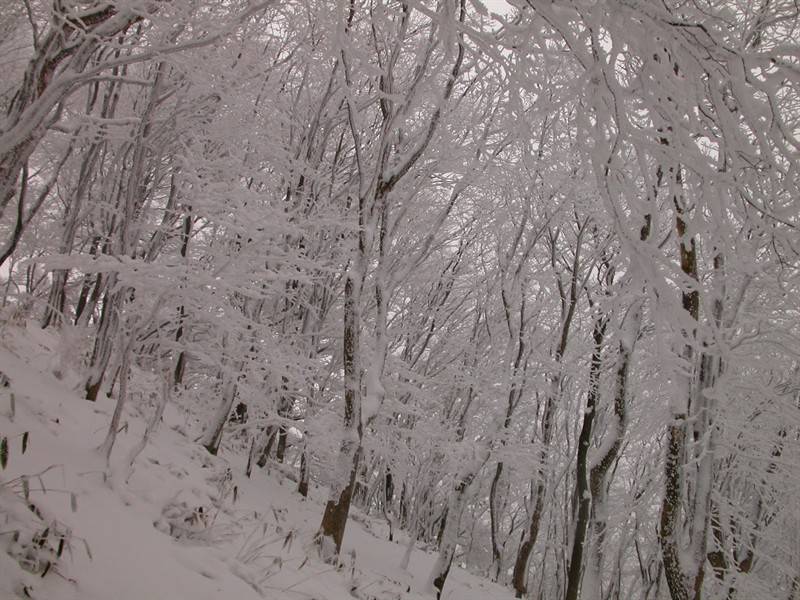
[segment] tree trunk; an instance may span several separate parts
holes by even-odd
[[[129,341],[125,346],[122,352],[122,363],[120,369],[120,384],[114,412],[104,442],[99,446],[98,450],[104,457],[108,465],[111,454],[120,425],[122,415],[128,394],[128,383],[130,372],[130,366],[132,346],[132,341]]]
[[[363,434],[361,414],[360,319],[360,305],[363,276],[363,261],[357,258],[355,263],[347,273],[345,285],[343,349],[344,377],[344,415],[343,420],[344,438],[341,445],[336,472],[336,480],[330,491],[329,499],[326,505],[318,535],[321,555],[326,562],[335,562],[340,552],[362,453],[361,445]],[[363,254],[364,248],[360,242],[359,253]]]
[[[591,517],[594,536],[594,542],[591,547],[592,553],[590,564],[596,583],[595,598],[600,599],[600,583],[599,578],[602,573],[602,554],[606,528],[605,509],[606,481],[609,471],[619,455],[624,439],[627,420],[627,395],[628,377],[635,342],[641,327],[643,299],[638,299],[630,306],[621,326],[617,368],[615,377],[613,417],[614,422],[608,435],[613,436],[609,443],[604,441],[600,446],[608,449],[598,459],[590,472],[590,489],[592,505]]]
[[[579,600],[583,566],[583,558],[588,536],[588,529],[590,518],[591,500],[589,481],[588,453],[592,440],[594,421],[596,417],[603,343],[607,321],[606,317],[599,317],[595,322],[593,334],[594,350],[591,359],[586,407],[578,442],[576,469],[575,497],[577,501],[577,514],[575,518],[574,533],[567,577],[565,600]]]
[[[211,421],[207,426],[200,443],[213,455],[217,455],[221,440],[224,426],[227,421],[237,393],[238,387],[231,375],[223,374],[222,379],[222,395],[220,403]]]
[[[499,503],[498,490],[504,467],[503,461],[498,461],[490,487],[489,499],[490,519],[490,538],[492,557],[489,576],[491,580],[496,582],[499,578],[502,567],[502,555],[499,543],[499,522],[501,517]]]
[[[519,312],[519,322],[516,331],[509,344],[509,355],[516,346],[516,353],[514,358],[510,376],[511,381],[507,399],[506,410],[501,433],[501,447],[506,446],[506,436],[510,427],[513,413],[524,390],[526,382],[524,376],[527,369],[525,330],[526,321],[525,308],[525,290],[522,288]],[[502,568],[502,554],[499,539],[499,531],[502,518],[502,508],[500,504],[499,490],[504,468],[504,463],[501,459],[496,466],[495,473],[491,483],[489,497],[492,562],[490,569],[490,577],[494,582],[499,580]],[[503,298],[510,334],[512,328],[508,301],[503,293]]]
[[[102,144],[94,143],[89,148],[82,160],[77,183],[66,211],[64,228],[58,252],[65,255],[71,253],[78,225],[83,202],[97,174],[97,164]],[[63,317],[66,295],[66,285],[69,271],[64,269],[54,270],[48,301],[42,321],[42,328],[46,328],[51,325],[58,325]],[[116,85],[111,84],[105,94],[101,114],[101,118],[112,118],[117,102],[109,102]]]
[[[540,464],[534,489],[531,494],[532,509],[528,521],[528,526],[523,532],[522,538],[515,562],[512,577],[512,584],[517,598],[522,598],[527,592],[527,580],[530,558],[538,536],[541,518],[544,511],[544,501],[547,485],[549,452],[552,439],[556,408],[561,392],[563,360],[569,341],[570,330],[578,300],[578,283],[583,231],[589,221],[585,221],[579,226],[568,289],[565,289],[559,278],[558,287],[562,302],[561,325],[558,342],[553,358],[557,369],[551,376],[551,388],[548,393],[541,422],[542,437],[541,441],[542,447],[539,456]],[[555,265],[557,235],[551,239],[551,263]]]
[[[111,357],[114,341],[118,334],[121,307],[124,290],[110,291],[116,281],[116,275],[110,274],[108,281],[109,285],[103,303],[98,331],[95,337],[94,346],[89,365],[89,371],[84,386],[86,399],[95,402],[102,386],[103,379]]]
[[[57,15],[52,21],[53,25],[44,33],[26,70],[22,84],[17,88],[7,112],[5,128],[0,135],[0,218],[14,196],[19,178],[30,157],[47,132],[47,126],[50,121],[58,118],[59,111],[53,111],[75,88],[84,83],[77,75],[81,73],[95,51],[104,40],[110,39],[123,32],[141,17],[130,11],[119,12],[115,7],[101,3],[82,14],[79,21],[56,6]],[[66,61],[70,63],[69,75],[60,78],[58,72],[59,66]]]
[[[162,377],[162,389],[161,396],[156,406],[155,410],[148,423],[145,431],[140,441],[131,451],[127,460],[127,468],[126,483],[132,474],[135,462],[139,455],[145,448],[153,435],[157,430],[162,419],[165,408],[169,402],[174,383],[171,379],[171,375],[169,370],[164,370]]]
[[[298,486],[298,493],[304,498],[308,498],[309,484],[309,473],[307,453],[308,452],[306,447],[304,447],[301,454],[300,471]]]
[[[660,536],[665,577],[672,600],[689,600],[691,594],[696,600],[700,599],[700,589],[696,587],[698,581],[702,585],[705,560],[696,566],[693,580],[688,574],[681,560],[680,540],[683,493],[682,483],[686,475],[684,469],[687,445],[688,415],[693,389],[692,382],[695,370],[695,355],[694,344],[697,333],[696,327],[699,317],[699,290],[695,288],[681,291],[682,305],[690,324],[684,331],[683,372],[678,374],[676,388],[671,408],[671,422],[668,428],[668,439],[664,470],[665,488],[660,511]],[[676,215],[676,231],[679,242],[681,270],[694,282],[698,281],[696,244],[694,237],[688,237],[683,199],[679,193],[673,198]],[[677,188],[682,188],[682,176],[678,165],[675,177]]]
[[[187,205],[181,232],[181,240],[180,255],[185,265],[188,252],[188,247],[192,226],[192,214],[191,207]],[[176,389],[182,384],[186,366],[186,351],[182,349],[179,353],[174,372],[174,385]],[[176,330],[175,339],[176,343],[181,342],[184,334],[184,330],[186,322],[186,312],[185,305],[182,303],[179,308],[178,313],[178,326]]]
[[[94,278],[90,273],[84,276],[78,300],[76,304],[74,325],[77,327],[88,325],[89,321],[102,292],[106,280],[103,276],[103,273],[98,273]],[[89,255],[95,258],[100,250],[101,236],[95,235],[92,240]]]
[[[469,488],[489,456],[488,449],[478,448],[475,452],[475,456],[466,464],[456,478],[454,490],[449,496],[441,536],[439,555],[429,578],[429,589],[436,594],[437,600],[441,600],[445,583],[449,573],[458,544],[458,537],[461,517],[467,501]]]
[[[534,504],[529,520],[528,528],[524,531],[521,544],[516,557],[512,577],[512,582],[516,598],[523,598],[527,592],[527,573],[531,555],[537,539],[544,505],[544,498],[546,486],[544,480],[540,480],[531,496]],[[540,477],[546,477],[543,469],[540,473]]]

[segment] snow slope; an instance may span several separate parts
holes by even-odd
[[[129,469],[129,455],[144,431],[146,417],[154,410],[153,398],[133,392],[109,467],[95,449],[104,440],[114,402],[103,395],[97,404],[87,402],[74,392],[78,379],[64,367],[64,353],[58,342],[31,325],[26,329],[4,327],[0,344],[0,370],[9,381],[0,391],[0,437],[8,440],[8,463],[0,478],[0,600],[26,597],[51,600],[208,600],[220,598],[285,600],[406,599],[430,598],[423,590],[435,557],[415,549],[407,572],[399,567],[406,544],[385,541],[382,524],[355,513],[349,521],[339,569],[318,560],[312,541],[320,520],[325,490],[316,489],[307,501],[294,492],[295,484],[276,473],[256,472],[252,480],[244,478],[242,456],[212,457],[187,435],[187,419],[176,406],[168,406],[162,423],[153,439]],[[511,599],[510,591],[454,567],[443,597],[455,600]],[[59,531],[66,539],[57,559]],[[45,559],[55,561],[44,574]],[[25,505],[32,502],[40,517]]]

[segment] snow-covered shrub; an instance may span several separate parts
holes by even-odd
[[[161,517],[153,523],[155,528],[177,539],[201,539],[208,526],[208,508],[201,505],[192,506],[185,501],[172,500],[162,510]]]
[[[240,528],[229,506],[236,502],[238,492],[230,467],[214,472],[206,479],[211,489],[202,492],[195,490],[188,499],[175,496],[163,507],[160,518],[153,523],[155,528],[175,538],[210,543],[238,535]]]
[[[81,541],[87,554],[91,559],[91,552],[87,542],[74,534],[70,527],[46,513],[32,498],[33,493],[45,493],[49,491],[68,494],[72,511],[77,510],[77,500],[74,494],[66,490],[49,489],[45,487],[44,476],[54,467],[50,467],[36,474],[21,475],[7,480],[0,479],[0,548],[17,562],[21,569],[37,576],[44,577],[51,571],[58,572],[64,556],[72,556],[72,549],[75,542]],[[9,439],[3,436],[0,440],[0,467],[4,470],[10,460]],[[21,436],[23,454],[28,447],[28,433]]]
[[[30,519],[26,522],[21,520],[9,524],[16,527],[7,534],[8,540],[5,544],[5,552],[15,559],[22,569],[36,575],[43,577],[52,569],[57,567],[66,549],[71,552],[72,533],[70,529],[55,519],[46,523],[38,514],[36,519]],[[36,508],[31,503],[32,511]]]

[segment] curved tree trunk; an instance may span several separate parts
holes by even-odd
[[[437,600],[441,599],[444,588],[458,544],[458,537],[461,518],[468,499],[468,492],[472,483],[490,455],[486,448],[480,448],[475,451],[474,457],[464,465],[456,478],[453,491],[449,496],[441,534],[439,555],[430,575],[428,584],[429,590],[436,594]]]
[[[130,11],[119,12],[114,6],[97,1],[78,18],[68,14],[57,3],[53,9],[59,12],[52,21],[53,25],[39,38],[34,56],[29,63],[22,82],[14,95],[7,113],[4,131],[0,135],[0,218],[14,196],[21,174],[30,157],[45,135],[50,121],[58,118],[60,111],[53,111],[75,88],[87,82],[78,76],[102,42],[113,38],[126,30],[141,17]],[[66,63],[70,64],[68,75],[60,76],[59,69]]]

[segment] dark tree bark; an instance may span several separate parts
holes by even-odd
[[[692,287],[681,292],[682,305],[690,324],[683,333],[685,338],[683,354],[684,368],[690,371],[683,378],[683,384],[674,392],[681,397],[675,400],[672,412],[672,421],[669,426],[664,471],[664,492],[660,513],[660,529],[659,536],[666,580],[672,600],[700,600],[705,564],[705,555],[691,578],[682,566],[679,536],[682,526],[680,520],[683,504],[683,470],[687,447],[688,413],[691,395],[695,358],[694,342],[697,334],[696,328],[699,317],[699,291],[695,283],[698,279],[696,242],[694,236],[688,236],[684,200],[678,193],[673,197],[676,216],[676,232],[678,237],[681,269],[691,282]],[[676,186],[682,189],[683,181],[680,164],[675,175]]]
[[[528,524],[523,533],[521,543],[516,558],[512,575],[512,584],[517,598],[523,598],[527,593],[527,581],[530,558],[539,533],[541,519],[544,511],[544,501],[547,489],[548,470],[546,466],[548,461],[557,405],[560,398],[563,375],[562,370],[562,362],[568,346],[571,327],[578,301],[578,285],[581,250],[585,228],[588,222],[584,221],[579,227],[568,287],[565,288],[561,280],[557,281],[561,298],[562,312],[559,340],[554,355],[555,371],[551,376],[551,388],[547,395],[541,422],[541,450],[539,454],[540,466],[536,475],[535,485],[532,482],[531,504],[532,508],[528,518]],[[557,244],[557,233],[551,238],[551,263],[556,260]]]
[[[579,600],[584,558],[584,551],[587,541],[591,507],[591,498],[589,482],[588,452],[591,445],[594,423],[596,416],[600,372],[602,363],[602,348],[608,318],[602,316],[596,319],[593,331],[594,350],[591,359],[586,406],[584,413],[582,427],[579,435],[577,452],[575,497],[577,502],[577,513],[575,519],[575,528],[567,577],[565,600]]]
[[[25,165],[44,136],[50,123],[58,119],[61,111],[55,109],[74,89],[87,82],[76,75],[81,73],[99,46],[104,42],[124,32],[141,17],[129,11],[120,12],[113,6],[98,2],[84,12],[79,19],[56,8],[59,13],[53,20],[53,25],[37,41],[34,56],[29,63],[22,82],[15,93],[8,110],[5,129],[0,136],[0,217],[14,196]],[[59,71],[65,63],[70,65],[69,76],[60,77]]]
[[[84,386],[86,399],[92,402],[96,401],[111,357],[114,342],[117,335],[119,323],[119,308],[122,302],[122,289],[112,293],[106,292],[101,313],[98,331],[96,335],[90,362],[90,370]],[[109,278],[112,286],[116,278],[112,273]]]
[[[300,469],[300,473],[298,485],[298,493],[304,498],[308,498],[309,484],[309,473],[307,453],[307,449],[304,447],[301,454]]]
[[[331,496],[326,505],[318,535],[322,557],[328,561],[335,561],[338,557],[342,544],[362,452],[361,444],[363,433],[361,418],[361,380],[359,348],[360,330],[360,304],[362,284],[362,263],[359,259],[346,276],[345,291],[343,348],[344,378],[344,439],[340,450],[339,465],[336,474],[339,479],[335,484],[341,486],[340,490],[331,489]]]

